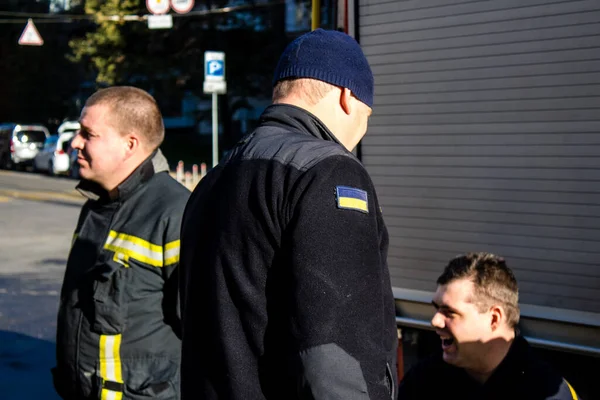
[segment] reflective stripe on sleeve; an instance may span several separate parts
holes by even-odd
[[[166,266],[174,264],[179,262],[180,252],[180,239],[172,242],[167,243],[164,248],[165,249],[164,254],[164,265]]]

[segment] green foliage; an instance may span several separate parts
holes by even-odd
[[[191,16],[179,17],[174,14],[172,30],[149,30],[145,21],[112,21],[105,17],[112,15],[147,15],[145,0],[86,0],[85,14],[93,15],[96,23],[94,29],[77,38],[72,39],[69,44],[72,50],[70,60],[83,66],[96,76],[96,82],[100,85],[111,85],[128,83],[155,91],[175,91],[192,90],[201,96],[204,71],[204,50],[226,51],[228,94],[239,96],[270,95],[270,78],[278,56],[288,40],[283,33],[284,4],[253,10],[205,16]],[[213,7],[222,7],[228,5],[228,1],[211,1]]]
[[[186,92],[191,92],[201,98],[207,96],[202,89],[204,77],[204,51],[224,51],[226,55],[226,66],[227,94],[219,97],[219,115],[223,125],[222,148],[229,148],[236,142],[238,133],[231,123],[231,115],[237,108],[247,106],[246,97],[270,97],[272,73],[280,53],[290,39],[284,32],[285,4],[274,2],[268,7],[254,7],[240,11],[202,15],[173,16],[173,28],[150,30],[146,21],[109,20],[106,16],[147,15],[146,0],[87,0],[84,13],[94,16],[95,23],[89,31],[80,33],[69,42],[72,52],[70,60],[85,68],[100,86],[130,84],[147,90],[155,96],[164,117],[179,116],[181,111],[181,100]],[[208,9],[241,4],[230,0],[197,0],[196,4],[204,4]],[[198,121],[211,117],[199,112],[193,117]],[[253,0],[247,0],[248,5],[254,4]]]
[[[73,52],[69,59],[78,63],[91,64],[97,73],[96,82],[111,85],[121,82],[127,70],[127,60],[129,56],[126,52],[127,43],[126,36],[133,34],[140,34],[141,29],[131,29],[130,23],[120,20],[116,21],[106,18],[106,16],[120,16],[137,14],[142,11],[141,0],[87,0],[84,13],[93,15],[97,25],[97,29],[88,33],[82,38],[72,39],[69,44]]]

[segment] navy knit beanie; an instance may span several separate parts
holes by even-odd
[[[341,32],[329,30],[324,30],[319,28],[299,37],[289,44],[281,56],[275,71],[273,81],[273,87],[280,80],[291,78],[313,78],[340,87],[348,88],[358,99],[372,108],[374,93],[374,78],[367,60],[358,43],[350,36]]]

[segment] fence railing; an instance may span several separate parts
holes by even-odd
[[[176,170],[175,175],[175,179],[190,190],[193,190],[200,180],[206,175],[207,171],[207,167],[206,163],[201,163],[199,168],[197,164],[192,164],[192,171],[185,171],[184,165],[184,161],[179,161]]]

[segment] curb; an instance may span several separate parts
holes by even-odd
[[[0,197],[4,197],[34,201],[45,202],[55,202],[73,205],[82,205],[86,199],[77,192],[69,193],[71,192],[51,192],[49,191],[45,192],[10,190],[0,190]]]

